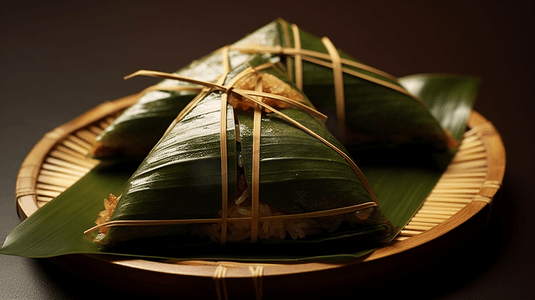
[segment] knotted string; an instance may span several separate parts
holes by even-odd
[[[341,59],[339,54],[336,48],[328,38],[324,37],[322,41],[324,45],[327,49],[331,58],[332,62],[333,76],[334,80],[335,92],[335,100],[337,116],[337,120],[340,132],[341,140],[342,144],[346,144],[346,128],[345,107],[344,88],[343,73]]]
[[[224,265],[220,263],[215,270],[214,275],[211,277],[214,279],[216,291],[216,295],[218,300],[227,300],[229,299],[226,282],[226,276],[228,269],[235,266],[232,264],[226,264]],[[260,265],[253,266],[248,266],[249,271],[252,279],[255,292],[255,300],[262,300],[263,290],[263,278],[264,266]]]

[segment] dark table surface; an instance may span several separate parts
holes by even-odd
[[[535,209],[532,188],[534,132],[534,54],[535,5],[530,1],[508,1],[480,4],[476,2],[388,1],[373,4],[361,1],[310,1],[292,4],[288,1],[242,1],[235,4],[219,1],[190,4],[167,1],[110,1],[103,5],[86,2],[45,3],[0,2],[0,144],[0,243],[19,222],[14,195],[16,177],[21,163],[32,147],[43,135],[100,103],[134,93],[153,83],[152,79],[121,80],[123,76],[139,69],[173,71],[195,59],[233,41],[278,17],[282,17],[319,36],[329,36],[335,45],[362,61],[399,77],[417,73],[456,73],[481,77],[482,83],[475,109],[494,124],[502,136],[507,153],[507,168],[497,214],[484,231],[445,256],[387,286],[355,292],[355,297],[390,296],[399,295],[430,299],[535,299],[535,266],[532,216]],[[0,299],[78,299],[93,298],[98,287],[68,273],[46,259],[34,259],[0,255]],[[107,297],[122,295],[116,291],[101,288]]]

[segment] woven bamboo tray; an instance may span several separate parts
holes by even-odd
[[[505,170],[505,149],[498,133],[490,122],[478,113],[472,112],[463,141],[457,154],[440,180],[421,208],[393,242],[365,257],[337,264],[317,263],[270,264],[194,261],[156,261],[124,258],[104,255],[68,255],[50,259],[69,271],[104,284],[113,282],[114,287],[149,295],[193,295],[197,298],[217,299],[256,298],[279,298],[299,290],[299,295],[332,295],[334,291],[350,291],[376,284],[382,283],[423,266],[482,230],[486,226],[496,194],[501,186]],[[23,220],[58,195],[97,165],[98,161],[86,157],[91,144],[99,133],[112,122],[115,116],[138,99],[137,94],[102,104],[71,121],[46,134],[35,146],[24,160],[17,178],[16,195],[19,217]]]

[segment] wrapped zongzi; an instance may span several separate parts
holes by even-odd
[[[329,117],[326,125],[337,138],[350,150],[377,148],[387,148],[410,144],[428,145],[435,149],[444,149],[455,145],[456,141],[443,129],[428,110],[424,102],[411,94],[400,85],[395,77],[359,62],[340,50],[336,49],[328,38],[319,38],[283,20],[279,19],[257,30],[236,43],[220,49],[180,70],[175,74],[213,82],[224,72],[223,61],[228,55],[229,64],[232,68],[246,61],[256,54],[260,54],[266,57],[278,57],[290,79],[303,91],[318,110]],[[165,80],[143,95],[140,101],[122,114],[113,124],[100,135],[92,152],[96,158],[113,158],[119,155],[130,155],[142,157],[153,147],[173,119],[200,90],[198,85]]]
[[[121,197],[111,196],[97,222],[100,232],[96,239],[101,244],[110,246],[127,242],[141,243],[145,240],[159,237],[162,244],[177,244],[195,239],[220,243],[243,241],[293,240],[301,238],[316,240],[334,240],[339,239],[372,243],[386,242],[394,237],[394,228],[382,213],[368,183],[343,146],[326,128],[322,114],[317,112],[307,98],[287,78],[274,59],[267,61],[262,58],[257,58],[232,70],[227,76],[223,84],[206,93],[190,110],[179,118],[151,151],[127,183]]]

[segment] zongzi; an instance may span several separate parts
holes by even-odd
[[[176,72],[176,74],[212,82],[224,73],[224,61],[227,57],[232,68],[246,61],[256,54],[260,54],[266,57],[278,57],[292,82],[306,94],[317,110],[328,116],[327,127],[349,150],[376,148],[388,148],[410,144],[427,145],[434,149],[445,149],[457,143],[440,125],[429,111],[424,102],[401,86],[395,77],[355,60],[344,52],[335,48],[328,38],[319,38],[279,18],[257,30],[234,44],[224,47]],[[144,93],[139,102],[128,109],[107,129],[100,135],[92,152],[95,157],[103,159],[116,158],[122,155],[142,157],[154,146],[174,118],[201,89],[198,85],[165,80]]]
[[[300,238],[323,240],[349,239],[354,241],[379,243],[388,241],[394,237],[394,229],[382,212],[368,183],[343,146],[326,128],[321,113],[314,113],[314,108],[305,95],[298,91],[274,62],[259,58],[235,68],[227,75],[221,90],[211,90],[173,125],[152,150],[129,180],[120,197],[111,196],[105,203],[106,208],[97,219],[97,226],[101,231],[95,240],[106,246],[161,237],[164,244],[181,244],[181,239],[172,238],[204,237],[223,244],[229,241],[261,241],[274,238],[290,240]]]

